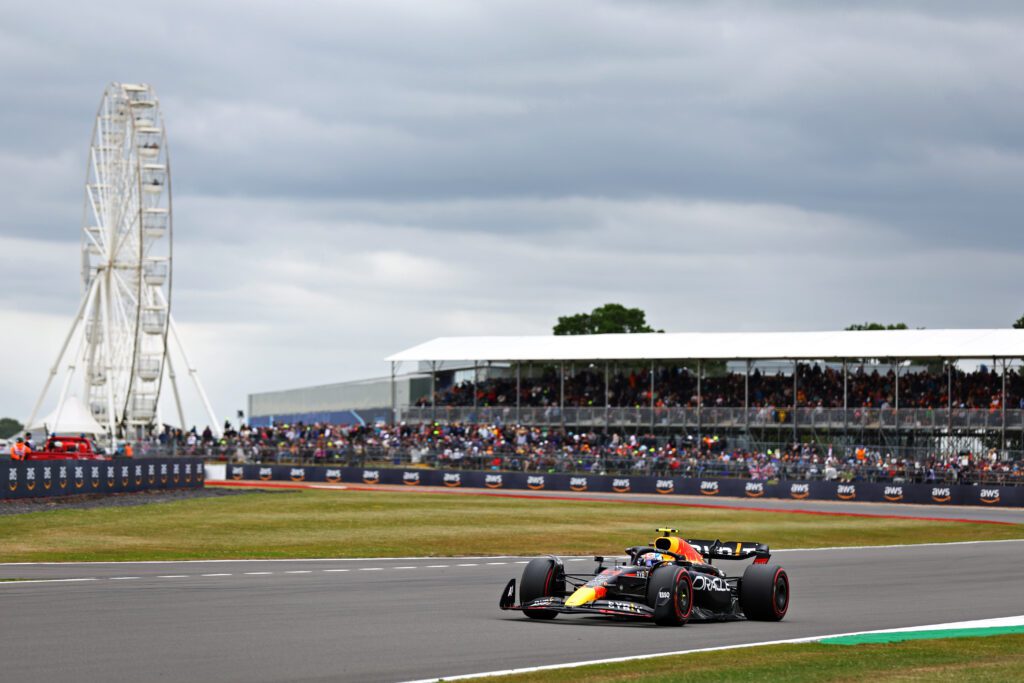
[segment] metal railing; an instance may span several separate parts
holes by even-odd
[[[705,407],[700,409],[689,407],[560,407],[470,406],[408,406],[400,409],[400,419],[409,422],[526,424],[541,426],[571,425],[585,427],[602,427],[606,425],[620,427],[738,428],[743,427],[760,428],[789,426],[829,429],[888,429],[942,431],[947,429],[960,430],[1002,430],[1004,423],[1004,412],[999,410],[908,408],[897,409],[856,408],[844,409],[840,408],[732,407]],[[1024,410],[1005,410],[1005,429],[1020,431],[1024,428]]]

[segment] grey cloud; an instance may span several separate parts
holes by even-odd
[[[98,98],[109,80],[148,80],[160,94],[171,140],[176,220],[175,311],[197,338],[195,355],[213,370],[217,394],[237,397],[245,388],[319,381],[372,374],[381,354],[436,334],[545,332],[557,315],[617,300],[647,308],[654,324],[670,329],[831,329],[855,320],[882,318],[929,326],[1000,325],[1020,315],[1015,273],[1021,254],[1019,195],[1024,156],[1018,64],[1024,63],[1024,11],[1018,3],[868,3],[468,2],[230,3],[187,1],[170,4],[44,2],[0,9],[0,80],[8,97],[0,113],[0,244],[16,265],[0,272],[0,311],[68,316],[78,297],[77,253],[86,149]],[[240,377],[217,356],[226,347],[252,369]]]

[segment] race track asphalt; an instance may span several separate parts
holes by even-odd
[[[0,578],[87,579],[61,582],[0,582],[0,679],[23,682],[46,681],[397,681],[610,657],[1024,614],[1024,541],[902,547],[778,551],[773,559],[788,569],[794,598],[787,619],[780,623],[734,622],[666,628],[594,618],[564,618],[541,623],[496,608],[505,581],[520,574],[524,558],[466,558],[245,561],[0,565]],[[588,558],[567,560],[569,571],[590,572],[595,564]]]

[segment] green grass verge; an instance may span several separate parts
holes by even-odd
[[[606,683],[624,681],[649,683],[667,681],[694,680],[703,683],[730,682],[762,682],[792,683],[886,681],[939,683],[964,681],[981,682],[998,682],[1020,680],[1024,661],[1024,635],[1004,635],[989,637],[908,641],[899,643],[847,646],[816,644],[783,645],[655,658],[647,660],[556,670],[488,679],[521,683],[573,680],[585,680],[589,683]]]
[[[0,561],[48,561],[403,556],[620,553],[623,548],[653,538],[655,527],[670,525],[693,537],[762,541],[778,548],[1024,538],[1024,525],[977,524],[656,506],[652,505],[415,493],[297,491],[270,495],[257,493],[129,507],[44,511],[6,517],[0,527]]]

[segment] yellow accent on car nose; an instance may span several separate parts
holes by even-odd
[[[572,607],[584,605],[596,599],[596,591],[590,587],[584,586],[579,588],[565,601],[564,605],[567,607]]]

